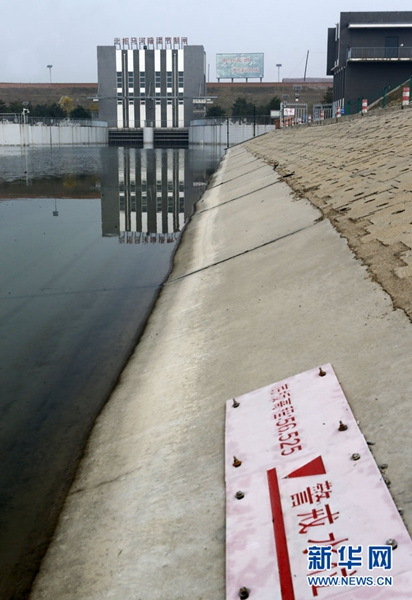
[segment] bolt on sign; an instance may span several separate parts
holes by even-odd
[[[259,600],[332,600],[387,600],[412,598],[412,541],[393,501],[384,479],[356,422],[331,365],[327,364],[228,401],[226,409],[226,485],[227,495],[226,570],[227,599],[249,598]]]

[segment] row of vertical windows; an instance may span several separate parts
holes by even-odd
[[[121,92],[118,92],[117,95],[118,100],[117,102],[119,105],[123,103],[122,102],[123,96]],[[160,94],[156,92],[156,104],[160,104],[161,102]],[[183,104],[184,103],[183,94],[179,94],[179,104]],[[168,99],[166,104],[172,104],[172,99]],[[145,100],[141,100],[139,104],[144,105],[145,104]],[[133,104],[134,102],[131,98],[128,103]],[[145,97],[145,93],[141,93],[141,98]]]
[[[146,88],[146,81],[145,72],[140,72],[139,78],[139,82],[140,88]],[[117,72],[116,75],[117,88],[122,88],[123,86],[122,72]],[[128,72],[128,87],[133,89],[134,85],[134,76],[133,72]],[[161,87],[161,73],[156,71],[155,78],[155,87]],[[168,88],[172,87],[172,72],[167,72],[166,85]],[[179,72],[178,77],[178,87],[183,89],[183,72]]]

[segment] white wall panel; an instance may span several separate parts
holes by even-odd
[[[160,71],[161,69],[161,50],[159,49],[155,49],[154,51],[154,55],[155,71]]]
[[[183,71],[184,69],[184,50],[182,49],[180,49],[176,52],[178,52],[178,69],[179,71]]]
[[[179,102],[178,109],[178,126],[180,127],[184,127],[184,104],[180,104]]]
[[[166,49],[166,71],[172,72],[172,50],[170,49]]]
[[[133,101],[129,101],[129,126],[130,128],[134,128],[135,126],[135,120],[134,103]]]
[[[134,69],[134,51],[132,50],[128,50],[127,53],[127,67],[129,72],[132,72]]]
[[[155,109],[155,126],[157,127],[161,127],[161,104],[156,102]]]
[[[117,49],[116,50],[116,70],[117,72],[121,72],[122,70],[122,51]]]
[[[140,104],[140,122],[138,125],[138,127],[143,127],[145,126],[146,116],[146,106],[144,102]]]
[[[166,108],[167,127],[172,127],[173,125],[173,106],[168,104]]]
[[[119,128],[123,128],[124,123],[123,120],[123,105],[121,104],[117,104],[117,127]]]
[[[139,50],[139,70],[140,72],[144,72],[146,67],[145,66],[145,50]]]

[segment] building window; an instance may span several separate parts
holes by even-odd
[[[184,86],[184,74],[181,70],[178,74],[178,87],[181,88]]]
[[[128,75],[128,86],[129,88],[133,88],[134,84],[134,77],[133,72],[129,72]]]
[[[121,72],[117,72],[116,75],[117,87],[120,88],[122,87],[122,74]]]
[[[156,87],[160,88],[161,84],[161,76],[160,72],[156,72],[155,75],[155,87]]]

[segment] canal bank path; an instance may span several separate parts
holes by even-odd
[[[411,186],[410,163],[412,111],[390,111],[322,126],[274,132],[228,150],[197,207],[176,254],[174,268],[157,301],[143,335],[114,392],[97,421],[53,539],[34,586],[30,600],[176,600],[225,599],[225,510],[224,443],[225,403],[229,399],[315,367],[331,362],[362,432],[369,442],[378,464],[386,463],[390,490],[410,532],[412,527],[411,437],[412,403],[410,292],[411,288]],[[390,259],[391,236],[395,241]]]

